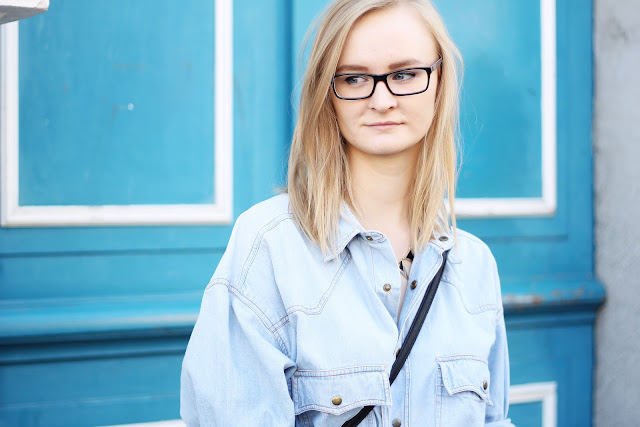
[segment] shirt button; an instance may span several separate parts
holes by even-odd
[[[338,406],[342,403],[342,399],[341,396],[334,396],[332,399],[332,403],[337,406]]]
[[[372,236],[368,235],[367,234],[366,238],[368,241],[372,241],[374,240]]]
[[[487,390],[488,386],[488,384],[486,380],[483,382],[483,389],[486,390]]]
[[[413,280],[410,285],[411,290],[412,289],[415,289],[417,286],[417,281],[415,280]]]
[[[386,292],[389,292],[391,290],[391,286],[390,284],[386,284],[383,286],[383,290]]]
[[[402,423],[401,424],[401,420],[396,418],[392,422],[392,426],[395,427],[400,427]]]
[[[439,239],[439,241],[444,242],[448,241],[448,237],[446,236],[440,236]]]

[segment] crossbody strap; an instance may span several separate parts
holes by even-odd
[[[449,250],[442,253],[442,264],[434,277],[429,284],[427,290],[405,339],[392,366],[389,379],[391,384],[393,383],[405,363],[414,344],[431,306],[443,274]],[[375,406],[365,406],[352,418],[343,424],[342,427],[357,427]]]

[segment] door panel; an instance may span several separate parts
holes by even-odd
[[[60,2],[50,10],[40,26],[25,21],[20,29],[20,131],[19,150],[20,168],[19,193],[21,205],[86,205],[193,204],[214,202],[214,2],[194,1],[183,4],[169,4],[160,13],[152,11],[156,2],[148,1],[120,1],[102,3],[80,2]]]

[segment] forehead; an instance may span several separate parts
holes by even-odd
[[[389,64],[414,58],[428,65],[437,58],[435,41],[431,32],[420,15],[415,9],[405,6],[399,6],[369,13],[363,17],[353,26],[348,35],[342,51],[338,66],[346,65],[344,64],[363,66],[373,69],[387,68]]]

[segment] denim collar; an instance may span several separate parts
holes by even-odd
[[[363,227],[347,204],[343,201],[341,209],[338,226],[338,235],[334,248],[324,256],[324,261],[327,262],[332,260],[341,254],[354,237],[360,234],[367,234],[370,232]],[[429,245],[434,245],[442,251],[450,249],[454,243],[454,238],[451,232],[448,231],[443,233],[434,232],[434,237],[430,240]]]

